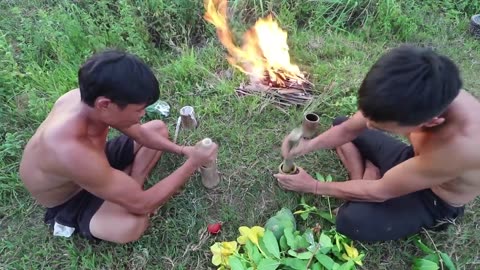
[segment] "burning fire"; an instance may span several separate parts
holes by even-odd
[[[281,29],[271,15],[260,19],[244,34],[242,47],[237,47],[234,43],[231,31],[229,28],[227,20],[227,0],[204,0],[206,12],[204,18],[216,27],[218,38],[228,52],[227,60],[232,65],[250,76],[251,81],[278,87],[285,87],[291,84],[296,84],[301,85],[307,81],[298,67],[290,62],[289,48],[287,42],[287,33]]]

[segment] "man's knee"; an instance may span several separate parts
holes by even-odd
[[[145,231],[148,227],[149,221],[147,216],[142,217],[133,216],[124,220],[121,225],[123,230],[119,230],[118,236],[114,237],[113,242],[120,244],[124,244],[137,241],[141,238]]]
[[[364,241],[375,241],[375,231],[373,222],[372,217],[367,216],[368,214],[368,209],[364,208],[361,204],[353,202],[349,202],[341,206],[336,217],[336,228],[338,232],[348,237],[353,240]]]
[[[339,116],[335,118],[332,122],[332,126],[335,126],[340,124],[349,119],[348,117],[344,116]]]
[[[160,120],[153,120],[145,124],[149,129],[153,129],[156,133],[168,138],[169,136],[168,128],[164,122]]]

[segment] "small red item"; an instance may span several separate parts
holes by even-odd
[[[220,232],[221,230],[221,223],[215,223],[213,224],[209,224],[207,227],[208,232],[212,234],[216,234]]]

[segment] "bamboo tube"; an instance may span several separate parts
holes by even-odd
[[[197,128],[198,124],[198,123],[195,117],[194,108],[191,106],[185,106],[180,109],[180,113],[181,121],[182,128],[187,129],[193,129]]]
[[[302,125],[303,134],[303,138],[306,139],[311,139],[316,136],[316,134],[319,124],[320,117],[317,114],[313,113],[309,113],[304,116],[304,117]]]
[[[212,163],[202,166],[199,170],[201,175],[202,183],[205,187],[210,189],[215,187],[219,184],[220,180],[220,178],[219,174],[217,170],[217,165],[215,161],[210,162]],[[207,149],[212,146],[213,142],[210,138],[206,138],[201,141],[199,146],[205,149]]]

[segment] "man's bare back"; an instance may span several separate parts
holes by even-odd
[[[108,131],[108,127],[103,127],[97,130],[88,127],[87,123],[85,118],[78,114],[81,104],[79,91],[76,89],[68,92],[58,99],[52,110],[25,147],[24,153],[20,165],[20,176],[26,187],[40,204],[46,207],[53,207],[65,202],[82,189],[77,184],[74,180],[62,175],[62,169],[57,167],[64,155],[75,155],[75,153],[65,153],[60,146],[69,141],[82,141],[89,150],[103,153],[104,148]]]

